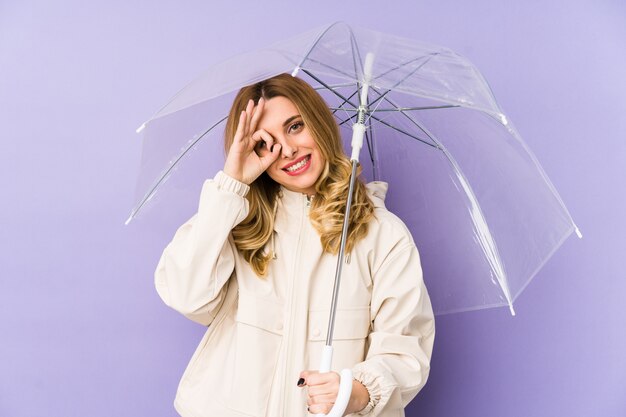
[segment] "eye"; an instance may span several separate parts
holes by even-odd
[[[288,131],[288,133],[296,133],[300,131],[304,127],[304,123],[302,121],[298,121],[289,126]]]
[[[256,148],[258,150],[262,150],[266,148],[267,146],[265,141],[263,140],[261,140],[261,141],[257,143]]]

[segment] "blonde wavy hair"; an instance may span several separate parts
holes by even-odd
[[[287,74],[282,74],[241,89],[235,98],[226,123],[224,142],[227,154],[236,132],[239,116],[251,98],[256,104],[262,96],[266,101],[278,96],[288,98],[298,109],[305,125],[309,130],[326,162],[323,170],[315,185],[316,193],[309,212],[310,221],[319,234],[322,247],[325,252],[337,254],[339,250],[351,170],[351,162],[343,149],[338,125],[323,98],[305,81]],[[250,190],[246,197],[249,202],[249,215],[233,229],[232,234],[237,248],[259,277],[265,277],[273,254],[263,250],[265,246],[271,238],[273,233],[275,212],[278,202],[280,186],[265,172],[250,185]],[[349,230],[346,246],[346,253],[350,252],[358,241],[367,234],[368,224],[374,216],[374,206],[367,194],[363,180],[357,178],[350,215]]]

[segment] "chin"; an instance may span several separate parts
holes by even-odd
[[[286,188],[294,190],[299,190],[299,192],[305,192],[305,190],[315,189],[314,188],[316,180],[311,180],[305,181],[303,178],[303,181],[290,181],[286,182],[283,184]]]
[[[306,173],[301,176],[297,177],[293,177],[281,172],[279,176],[274,177],[274,180],[281,185],[289,190],[290,190],[302,193],[308,192],[311,190],[315,191],[315,184],[318,178],[314,173]]]

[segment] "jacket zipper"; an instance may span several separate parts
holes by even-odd
[[[308,211],[311,203],[309,197],[304,195],[305,201],[301,223],[298,235],[298,242],[293,263],[290,285],[290,297],[289,318],[290,322],[288,327],[287,344],[287,358],[285,372],[283,376],[283,387],[287,387],[286,382],[287,374],[291,371],[293,360],[293,353],[291,347],[291,335],[293,335],[294,319],[294,306],[297,306],[296,298],[298,294],[295,289],[296,289],[295,280],[297,276],[297,267],[303,240],[304,222],[308,220]],[[288,409],[290,404],[290,395],[291,389],[285,389],[285,400],[283,406],[283,416],[287,416],[291,414]]]

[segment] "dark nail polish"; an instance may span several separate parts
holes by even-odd
[[[303,386],[305,381],[304,378],[300,378],[297,383],[297,386],[301,387],[302,386]]]

